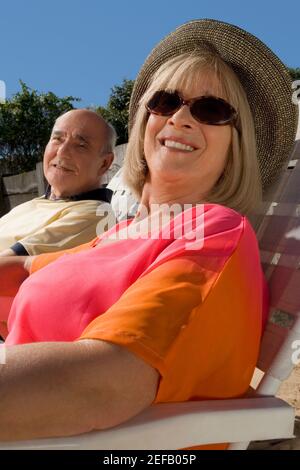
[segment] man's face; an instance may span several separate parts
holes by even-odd
[[[44,153],[44,160],[43,164],[45,176],[52,189],[52,195],[58,197],[68,197],[98,188],[100,183],[100,179],[112,162],[113,158],[113,154],[101,154],[102,149],[107,139],[107,129],[103,120],[94,113],[87,110],[75,110],[69,112],[57,119],[52,132],[51,136]]]

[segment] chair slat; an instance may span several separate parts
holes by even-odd
[[[251,219],[257,234],[260,248],[262,266],[270,288],[270,311],[269,320],[263,336],[258,364],[259,369],[266,372],[276,379],[283,380],[290,372],[294,366],[291,360],[291,341],[297,336],[300,322],[300,213],[300,141],[296,141],[287,169],[283,172],[280,180],[276,182],[264,195],[264,201],[258,211]]]
[[[271,365],[278,351],[283,344],[286,337],[287,333],[285,329],[275,324],[269,323],[264,333],[261,345],[260,356],[258,362],[257,367],[263,371],[267,371]]]
[[[300,270],[294,270],[290,268],[282,266],[277,266],[269,279],[270,299],[271,306],[291,313],[297,315],[300,311]]]
[[[272,216],[267,216],[263,223],[266,224],[259,240],[259,245],[261,250],[277,252],[289,254],[298,254],[300,259],[300,219],[295,217],[281,216],[274,215]]]
[[[300,161],[298,160],[296,167],[291,171],[290,176],[284,188],[282,193],[279,198],[278,201],[286,203],[299,203],[299,191],[300,169]]]

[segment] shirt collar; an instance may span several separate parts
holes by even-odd
[[[93,190],[81,193],[77,195],[72,196],[65,198],[57,198],[57,200],[71,201],[92,200],[97,200],[110,203],[113,193],[113,191],[108,188],[104,187],[102,187]],[[49,183],[46,189],[45,196],[46,199],[50,199],[51,189],[51,185],[50,187]]]

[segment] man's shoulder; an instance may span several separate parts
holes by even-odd
[[[3,214],[2,219],[7,217],[14,216],[18,213],[22,213],[30,211],[36,209],[37,205],[38,205],[40,200],[44,199],[44,195],[43,197],[39,197],[29,200],[17,205],[4,215]]]

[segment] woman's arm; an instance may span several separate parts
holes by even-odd
[[[5,257],[0,256],[0,296],[15,296],[20,286],[24,280],[28,277],[31,264],[33,257],[27,256],[11,256]]]
[[[0,366],[0,440],[17,440],[51,436],[64,436],[87,432],[93,429],[103,429],[114,426],[134,416],[152,403],[155,397],[159,378],[158,372],[139,358],[124,348],[104,341],[94,340],[83,340],[72,343],[39,343],[8,347],[6,349],[6,363]]]

